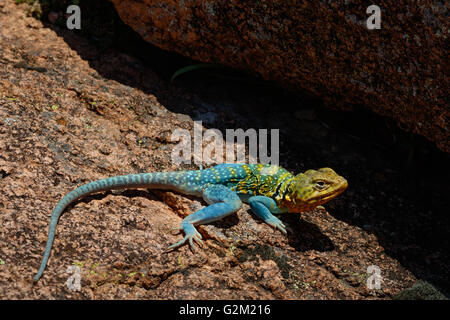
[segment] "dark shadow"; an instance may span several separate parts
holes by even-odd
[[[288,225],[290,230],[294,230],[294,232],[288,231],[286,236],[289,241],[289,245],[297,251],[302,251],[302,252],[310,250],[325,251],[330,251],[334,249],[334,246],[331,240],[321,232],[317,226],[304,220],[298,215],[292,215],[286,214],[284,215],[279,215],[278,218]],[[236,214],[231,214],[231,215],[210,224],[220,229],[228,229],[238,224],[240,220]],[[266,224],[263,220],[255,216],[250,209],[247,212],[256,223],[261,224]]]
[[[238,214],[232,214],[230,215],[225,217],[219,220],[208,224],[208,225],[212,225],[222,230],[230,229],[232,227],[240,223],[238,222],[240,221],[237,215]]]
[[[181,76],[172,85],[168,80],[176,70],[194,62],[189,59],[159,49],[142,40],[135,32],[121,22],[109,1],[80,1],[84,15],[82,32],[75,33],[57,25],[45,24],[60,36],[103,77],[114,80],[157,97],[161,104],[172,112],[186,114],[195,119],[207,120],[209,113],[218,115],[216,120],[203,121],[203,126],[224,130],[228,128],[280,129],[280,162],[283,167],[294,172],[325,166],[331,167],[349,180],[349,190],[326,206],[329,212],[336,218],[375,234],[386,253],[397,260],[417,277],[431,282],[448,295],[450,291],[449,255],[450,201],[448,194],[450,156],[438,150],[434,144],[419,136],[414,136],[399,129],[393,121],[358,108],[352,112],[338,112],[324,108],[320,97],[312,97],[300,92],[290,92],[269,82],[262,81],[232,70],[210,71],[197,71]],[[296,217],[282,217],[297,233],[288,235],[290,243],[297,251],[314,250],[333,250],[333,243],[313,225]],[[239,222],[232,216],[217,223],[218,227],[226,228]],[[122,51],[135,58],[129,60],[121,58]],[[148,194],[132,193],[137,196],[148,196]]]
[[[306,221],[296,214],[289,215],[289,214],[279,216],[280,220],[287,224],[292,231],[287,234],[290,246],[294,248],[297,251],[305,252],[306,251],[314,250],[322,252],[326,251],[330,251],[334,250],[335,246],[328,236],[324,235],[317,226],[311,223]]]

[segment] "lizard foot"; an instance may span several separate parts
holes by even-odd
[[[203,247],[204,242],[202,241],[202,237],[200,233],[191,225],[189,225],[193,228],[186,228],[182,230],[184,230],[186,234],[184,238],[183,239],[168,247],[167,251],[170,251],[179,247],[186,243],[186,241],[189,241],[190,248],[195,252],[196,251],[196,247],[195,243],[196,243],[201,247]]]
[[[276,229],[278,229],[285,234],[287,234],[286,227],[277,217],[273,216],[269,218],[265,221],[265,222]]]

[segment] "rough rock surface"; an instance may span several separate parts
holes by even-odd
[[[317,114],[305,103],[295,101],[295,115],[277,110],[276,106],[293,105],[293,101],[240,84],[234,87],[202,81],[199,86],[207,91],[168,84],[138,59],[111,48],[99,49],[72,32],[26,16],[25,5],[16,6],[12,1],[0,1],[0,253],[0,298],[5,299],[235,299],[390,299],[425,275],[444,286],[448,278],[448,204],[439,163],[428,168],[431,152],[426,159],[427,171],[418,169],[413,181],[401,182],[397,159],[383,147],[323,124],[325,114]],[[203,119],[205,125],[217,128],[280,128],[281,165],[294,172],[328,165],[349,179],[350,187],[343,195],[328,205],[326,211],[319,209],[299,215],[287,215],[280,217],[288,227],[288,235],[284,236],[255,218],[246,206],[236,214],[222,221],[199,228],[206,239],[206,248],[193,255],[186,246],[172,253],[163,253],[165,248],[181,237],[170,232],[184,216],[201,206],[202,202],[172,193],[140,190],[98,194],[75,203],[61,218],[48,268],[39,282],[33,286],[31,280],[39,265],[45,244],[50,214],[59,199],[75,187],[94,179],[134,172],[180,169],[171,163],[171,133],[178,128],[192,128],[192,119]],[[371,290],[366,285],[369,265],[376,265],[381,269],[382,283],[380,290]],[[73,264],[81,268],[81,291],[73,291],[65,284],[71,275],[66,269]],[[266,117],[252,117],[252,111],[257,105]],[[416,193],[408,190],[408,185],[417,188]]]
[[[395,119],[400,127],[420,134],[435,142],[443,150],[450,152],[450,112],[448,96],[449,81],[448,72],[448,32],[450,23],[446,1],[427,0],[419,2],[407,0],[395,1],[376,1],[382,12],[381,30],[368,30],[365,26],[367,7],[373,3],[365,1],[259,1],[253,2],[238,0],[188,1],[112,0],[121,18],[146,40],[162,48],[175,51],[200,61],[217,63],[252,72],[263,77],[297,89],[302,89],[322,98],[331,107],[343,109],[354,107],[366,107],[379,114]]]

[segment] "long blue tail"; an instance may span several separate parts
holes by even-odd
[[[51,216],[47,243],[40,267],[36,275],[34,276],[33,281],[37,282],[42,275],[46,267],[50,254],[54,239],[56,229],[59,218],[67,206],[76,200],[96,192],[118,189],[129,188],[137,188],[141,187],[146,188],[171,189],[179,189],[179,186],[183,184],[183,176],[182,172],[157,172],[155,173],[148,173],[132,174],[121,176],[112,177],[91,182],[81,186],[72,191],[62,198],[56,206]]]

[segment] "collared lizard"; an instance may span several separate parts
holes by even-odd
[[[248,203],[255,214],[272,227],[286,234],[286,226],[272,214],[287,213],[298,213],[311,210],[341,194],[348,186],[347,180],[328,167],[315,170],[311,170],[295,175],[278,166],[266,164],[220,164],[209,169],[185,171],[145,173],[132,174],[112,177],[91,182],[83,185],[75,189],[62,198],[56,206],[51,216],[47,243],[40,268],[33,280],[38,281],[45,269],[51,250],[59,217],[67,207],[76,200],[93,193],[116,189],[144,188],[172,190],[187,195],[202,196],[208,205],[184,218],[177,229],[182,230],[185,235],[183,239],[168,247],[169,250],[174,249],[188,242],[192,250],[196,249],[196,244],[203,245],[202,237],[195,226],[218,220],[239,210],[244,202]]]

